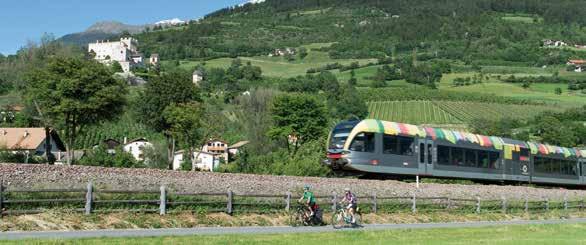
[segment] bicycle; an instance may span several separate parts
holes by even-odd
[[[361,224],[362,216],[359,208],[357,207],[355,211],[354,216],[355,221],[356,222],[352,223],[352,215],[350,215],[348,211],[347,213],[345,207],[344,207],[340,203],[336,204],[336,210],[333,214],[331,223],[334,229],[339,229],[347,225],[351,225],[352,228],[361,227],[362,227]]]
[[[304,205],[297,205],[295,212],[292,214],[291,218],[291,222],[292,226],[302,225],[307,226],[319,226],[323,224],[323,214],[320,208],[316,205],[313,217],[309,215],[309,211],[307,209]]]

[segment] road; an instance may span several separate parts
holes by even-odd
[[[31,232],[4,232],[0,233],[0,240],[41,239],[70,239],[87,238],[108,237],[112,238],[121,237],[148,237],[171,236],[210,235],[247,234],[274,234],[297,233],[336,232],[341,232],[355,230],[365,230],[369,231],[401,229],[419,229],[442,228],[463,228],[492,226],[513,225],[565,224],[586,223],[586,217],[579,219],[551,220],[513,221],[479,222],[439,223],[413,224],[376,224],[366,225],[362,228],[356,229],[348,228],[336,230],[330,226],[316,227],[225,227],[193,228],[159,229],[123,230],[102,230],[80,231],[53,231]]]

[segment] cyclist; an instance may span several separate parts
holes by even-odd
[[[349,188],[345,188],[344,191],[345,191],[345,195],[343,200],[342,201],[342,202],[347,204],[346,208],[346,212],[349,212],[352,218],[352,219],[351,223],[355,223],[355,213],[357,206],[357,200],[355,195],[351,192]]]
[[[302,196],[299,200],[299,202],[303,202],[303,203],[308,209],[310,213],[310,216],[308,217],[312,217],[315,213],[313,209],[315,205],[315,197],[313,193],[310,189],[312,188],[308,185],[305,185],[304,190],[304,192]]]

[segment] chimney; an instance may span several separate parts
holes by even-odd
[[[29,136],[30,132],[29,134],[28,130],[25,130],[24,135],[25,138]]]
[[[124,137],[123,142],[124,145],[128,144],[127,143],[127,137]]]

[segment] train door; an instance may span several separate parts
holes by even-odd
[[[419,151],[418,159],[419,163],[419,172],[422,174],[427,175],[431,175],[433,171],[433,165],[435,161],[435,151],[436,153],[435,147],[435,143],[431,140],[421,139],[420,138],[418,147]]]

